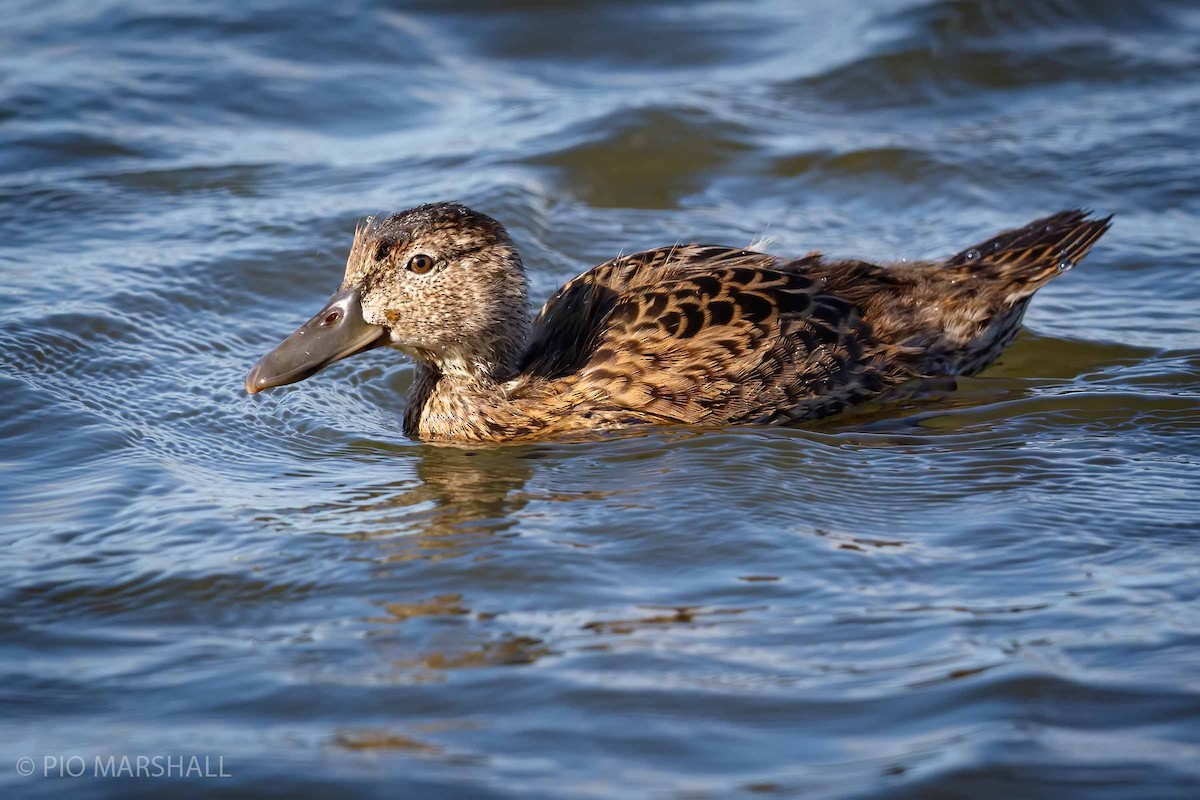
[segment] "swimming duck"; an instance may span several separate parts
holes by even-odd
[[[319,312],[256,364],[244,383],[250,393],[303,380],[336,361],[386,344],[410,355],[418,366],[404,418],[404,432],[423,441],[488,442],[570,436],[654,423],[718,426],[734,424],[792,424],[824,417],[870,398],[884,397],[914,380],[975,374],[994,361],[1015,336],[1033,292],[1081,260],[1111,223],[1079,210],[1064,211],[1003,233],[942,260],[879,265],[865,261],[829,259],[815,252],[793,259],[732,247],[692,244],[664,247],[614,258],[565,283],[529,321],[526,274],[513,241],[499,222],[458,203],[434,203],[363,223],[356,229],[341,288]]]

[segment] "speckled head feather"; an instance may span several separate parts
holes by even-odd
[[[374,217],[359,225],[349,254],[342,289],[357,287],[361,290],[363,314],[367,322],[388,327],[394,345],[442,372],[481,374],[497,379],[512,373],[523,349],[529,326],[526,276],[520,257],[503,226],[494,219],[456,203],[430,203],[380,219]],[[430,266],[426,272],[414,268],[414,258],[426,257]]]
[[[405,431],[423,440],[451,442],[498,441],[581,435],[649,423],[702,425],[789,424],[831,415],[856,402],[900,392],[905,384],[976,372],[994,361],[1015,336],[1033,292],[1084,257],[1110,224],[1079,211],[1066,211],[1001,234],[945,260],[879,265],[864,261],[827,259],[816,252],[793,260],[745,249],[693,244],[661,248],[612,259],[570,280],[544,305],[531,326],[526,309],[526,276],[512,240],[497,221],[456,204],[439,203],[368,221],[357,229],[341,292],[300,332],[321,338],[324,323],[361,322],[352,335],[332,336],[335,360],[380,336],[417,359],[418,369],[405,417]],[[309,369],[304,364],[264,388],[306,378],[330,358]],[[290,347],[307,352],[314,339],[292,336]]]

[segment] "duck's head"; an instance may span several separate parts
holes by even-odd
[[[354,354],[385,345],[395,346],[443,373],[498,377],[514,369],[529,329],[526,278],[520,258],[504,227],[492,218],[451,202],[420,206],[382,219],[371,218],[357,228],[341,287],[312,319],[303,325],[257,363],[246,378],[246,390],[251,393],[304,380],[330,364]]]

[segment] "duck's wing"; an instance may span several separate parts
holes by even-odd
[[[609,262],[569,282],[540,312],[518,390],[536,391],[567,408],[592,407],[610,416],[628,413],[629,418],[701,424],[797,421],[829,414],[890,384],[876,343],[852,303],[821,291],[821,284],[773,256],[742,250],[691,245],[642,253]]]
[[[596,266],[564,284],[543,306],[533,323],[530,344],[525,353],[522,373],[544,378],[559,377],[575,372],[597,348],[599,338],[606,330],[605,322],[619,298],[636,296],[638,291],[665,286],[684,275],[704,276],[725,268],[771,269],[778,266],[782,260],[767,254],[741,249],[708,245],[688,244],[661,248],[620,256]]]

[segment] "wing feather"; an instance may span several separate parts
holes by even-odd
[[[887,380],[881,368],[878,347],[853,303],[822,292],[823,284],[775,256],[730,248],[689,245],[655,250],[614,259],[568,282],[539,312],[516,393],[536,392],[567,407],[591,406],[599,416],[626,423],[650,418],[692,424],[716,424],[798,421],[832,413],[866,395],[877,393]]]

